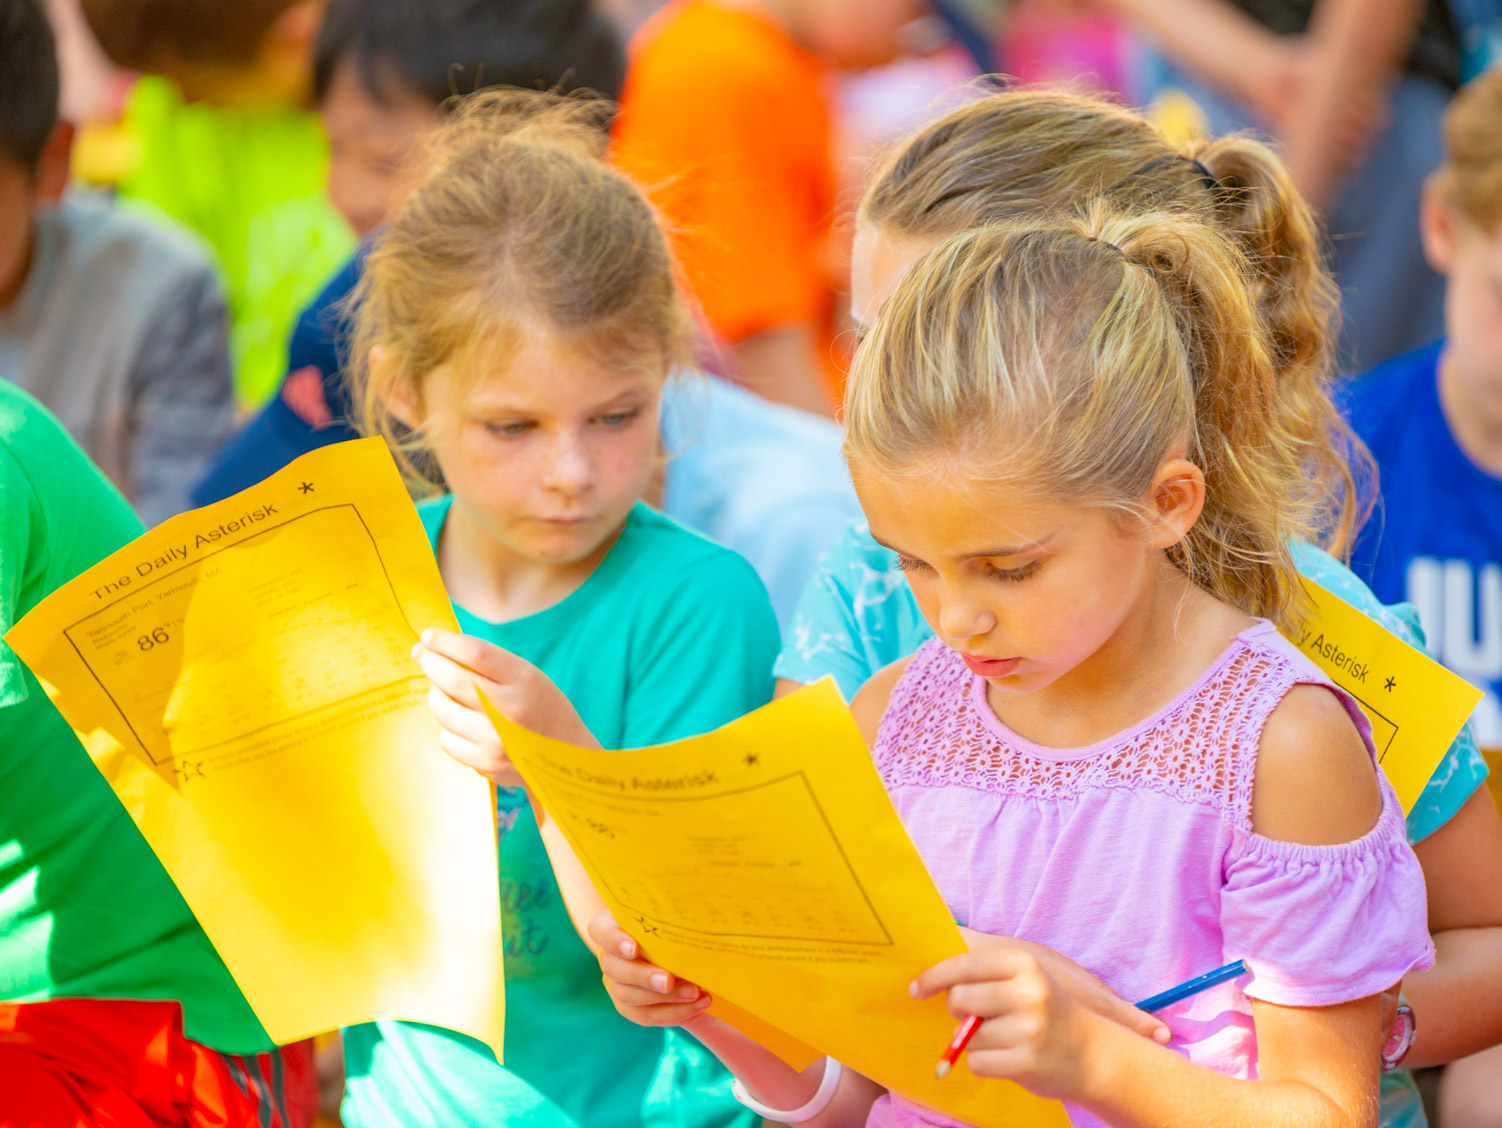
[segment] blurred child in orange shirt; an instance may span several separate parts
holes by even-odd
[[[615,162],[648,188],[672,232],[686,280],[709,327],[728,349],[735,375],[766,398],[829,414],[839,381],[833,327],[834,295],[840,268],[827,254],[836,201],[829,81],[836,68],[864,69],[896,55],[900,29],[923,12],[920,0],[673,0],[636,35],[615,136]]]

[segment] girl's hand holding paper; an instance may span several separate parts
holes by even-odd
[[[618,926],[613,915],[607,910],[592,918],[588,926],[589,939],[598,952],[606,989],[622,1016],[641,1026],[687,1026],[711,1006],[712,998],[697,987],[644,960],[636,940]]]
[[[413,650],[414,659],[431,682],[428,705],[441,727],[440,744],[449,755],[501,787],[522,788],[523,783],[480,704],[481,691],[505,714],[534,731],[586,746],[599,746],[567,698],[547,676],[527,661],[490,643],[455,632],[435,629],[424,632]]]
[[[431,683],[427,705],[441,727],[439,744],[449,756],[501,787],[524,788],[524,781],[508,756],[504,743],[484,711],[483,699],[534,731],[587,748],[601,747],[563,692],[535,665],[491,643],[448,630],[425,630],[411,653]],[[589,921],[606,907],[572,849],[529,790],[539,830],[572,923],[585,943],[595,947],[586,932]]]
[[[706,735],[646,748],[607,752],[532,732],[498,706],[487,713],[548,817],[541,825],[556,870],[565,851],[636,942],[630,958],[619,947],[627,940],[609,919],[579,912],[565,887],[570,912],[601,960],[618,1006],[650,1025],[691,1024],[761,1101],[794,1110],[822,1081],[816,1066],[826,1054],[845,1065],[839,1100],[857,1091],[868,1107],[879,1085],[982,1128],[1061,1128],[1068,1123],[1062,1106],[964,1072],[943,1082],[934,1077],[931,1054],[950,1036],[954,1025],[937,998],[920,1003],[906,992],[914,974],[965,948],[952,918],[891,805],[857,725],[831,681],[791,695]],[[699,1017],[674,1012],[653,998],[661,989],[651,978],[666,965],[675,974],[669,990],[681,989],[680,974],[713,996],[711,1007]]]

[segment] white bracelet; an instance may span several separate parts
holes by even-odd
[[[744,1106],[766,1119],[786,1124],[800,1124],[812,1119],[824,1111],[833,1099],[843,1071],[841,1063],[832,1058],[826,1058],[824,1074],[814,1096],[803,1106],[789,1112],[768,1107],[752,1098],[738,1078],[733,1082],[732,1092],[736,1099]]]

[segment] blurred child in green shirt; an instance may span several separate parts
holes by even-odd
[[[285,370],[287,338],[297,315],[353,248],[353,235],[327,198],[328,145],[309,104],[311,47],[324,16],[322,0],[238,0],[230,5],[206,0],[84,0],[83,12],[105,52],[116,64],[145,73],[128,96],[122,125],[130,142],[126,165],[117,172],[119,194],[174,218],[202,235],[216,254],[229,304],[236,396],[242,410],[256,406],[273,392]]]

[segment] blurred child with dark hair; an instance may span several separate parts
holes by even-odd
[[[619,96],[626,72],[626,53],[612,22],[586,0],[332,0],[315,50],[314,91],[332,147],[330,194],[361,237],[370,235],[393,214],[412,186],[406,158],[417,134],[437,120],[447,96],[492,85]],[[841,434],[831,422],[763,400],[720,379],[671,380],[664,390],[663,433],[669,460],[658,501],[667,515],[741,553],[756,567],[782,620],[787,620],[818,558],[857,506],[839,451]],[[288,373],[277,396],[225,447],[193,494],[195,504],[207,504],[249,487],[310,449],[357,437],[345,374],[349,323],[345,304],[363,274],[364,253],[358,252],[302,314],[291,338]]]
[[[128,157],[109,173],[122,198],[138,201],[186,225],[205,239],[218,261],[228,298],[236,396],[242,410],[258,406],[273,392],[285,368],[287,335],[298,313],[349,253],[354,243],[347,224],[327,199],[328,146],[316,117],[308,111],[312,47],[322,22],[324,0],[81,0],[84,15],[104,51],[115,64],[147,74],[130,89],[122,124]]]
[[[588,0],[442,0],[420,4],[402,0],[332,0],[314,51],[313,92],[331,146],[330,193],[334,202],[362,239],[387,220],[410,188],[401,172],[414,135],[435,122],[442,104],[450,97],[497,85],[537,90],[590,91],[613,99],[619,95],[627,66],[617,30]]]
[[[188,491],[228,433],[233,413],[224,300],[207,258],[190,237],[119,210],[97,195],[66,191],[73,126],[58,119],[59,73],[53,37],[39,0],[0,0],[0,376],[24,387],[56,413],[77,441],[151,525],[188,507]]]

